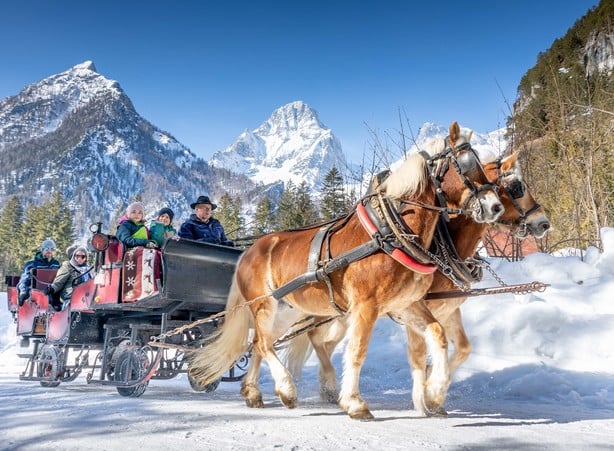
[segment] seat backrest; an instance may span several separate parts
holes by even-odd
[[[105,253],[105,264],[117,263],[121,263],[123,259],[124,253],[124,246],[115,236],[110,236],[109,245]]]
[[[7,286],[8,287],[16,287],[20,279],[20,275],[9,275],[5,276],[5,283]]]
[[[58,270],[56,269],[36,268],[32,270],[32,286],[34,289],[43,290],[50,284],[52,283],[55,277]]]

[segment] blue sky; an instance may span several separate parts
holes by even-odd
[[[68,0],[24,0],[2,3],[0,34],[3,50],[0,59],[0,99],[18,93],[24,86],[91,59],[101,75],[118,81],[143,117],[170,133],[204,159],[232,142],[245,129],[256,129],[277,107],[301,99],[317,110],[321,121],[337,135],[351,161],[359,161],[363,153],[371,154],[372,131],[384,140],[387,133],[398,136],[400,110],[406,132],[408,125],[416,132],[425,121],[445,126],[454,120],[481,133],[503,127],[522,75],[535,64],[538,54],[546,49],[592,7],[598,4],[597,0],[434,1],[419,3],[407,0],[302,1],[110,0],[103,2]]]

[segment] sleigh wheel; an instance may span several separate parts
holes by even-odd
[[[51,380],[40,381],[40,385],[44,387],[55,387],[59,386],[61,381],[59,380],[63,372],[63,353],[59,348],[51,345],[44,345],[37,360],[37,376],[43,378],[47,378]]]
[[[139,348],[124,350],[118,357],[115,365],[114,376],[115,381],[124,383],[140,379],[146,375],[148,364],[149,362],[146,353]],[[144,393],[148,385],[148,380],[146,382],[132,386],[126,387],[116,387],[119,394],[126,397],[139,397]]]

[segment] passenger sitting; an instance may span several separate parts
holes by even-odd
[[[152,239],[161,247],[167,238],[177,237],[177,231],[172,225],[172,221],[174,216],[174,212],[170,208],[166,207],[158,211],[156,220],[152,221],[149,227],[151,239]]]
[[[42,243],[40,247],[40,251],[36,253],[34,259],[26,263],[19,282],[17,286],[18,292],[18,305],[22,306],[26,300],[30,297],[32,278],[32,270],[39,268],[46,269],[57,269],[60,267],[60,263],[54,257],[56,249],[56,244],[51,238],[47,238]]]
[[[92,277],[88,266],[87,257],[87,249],[83,246],[71,246],[67,251],[67,255],[71,258],[67,261],[63,262],[52,283],[45,289],[45,293],[50,296],[50,303],[55,311],[61,311],[70,301],[74,287],[88,280]]]
[[[149,231],[144,222],[144,208],[142,202],[134,202],[127,207],[126,212],[126,216],[120,218],[116,235],[119,241],[123,243],[127,248],[131,248],[139,246],[143,246],[152,249],[158,248],[156,242],[150,239]]]
[[[182,238],[229,246],[234,246],[233,242],[227,239],[222,225],[219,220],[212,217],[212,211],[216,209],[217,205],[211,202],[208,196],[199,196],[197,200],[189,206],[196,212],[185,222],[181,225],[178,235]]]

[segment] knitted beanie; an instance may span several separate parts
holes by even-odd
[[[158,218],[163,214],[167,214],[169,217],[171,222],[172,222],[174,217],[174,213],[172,209],[167,207],[164,207],[157,212],[156,218]]]
[[[128,215],[129,216],[133,211],[138,210],[144,213],[144,207],[142,202],[136,201],[138,202],[134,202],[129,205],[128,206],[126,210],[126,215]]]
[[[47,238],[42,242],[40,247],[42,252],[43,251],[45,250],[45,248],[54,250],[57,248],[56,244],[51,238]]]

